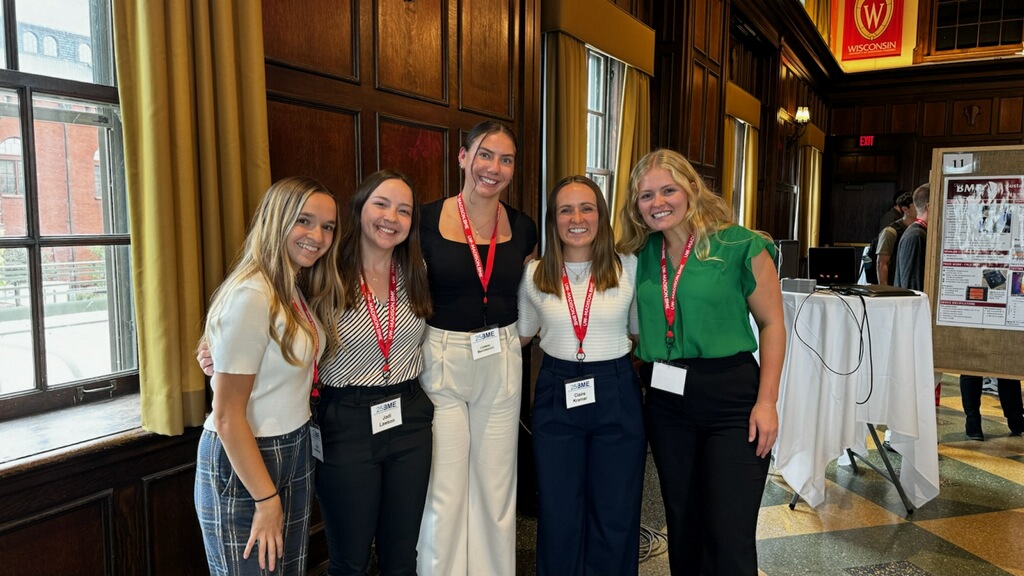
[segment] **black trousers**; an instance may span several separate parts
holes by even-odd
[[[366,575],[372,543],[375,539],[379,567],[382,575],[416,575],[416,548],[431,466],[433,404],[420,387],[418,378],[398,384],[384,387],[324,387],[317,411],[317,422],[321,427],[324,446],[324,461],[316,464],[316,491],[323,518],[329,556],[328,575],[333,576]],[[372,435],[370,407],[394,396],[401,397],[403,424]]]
[[[998,394],[1001,406],[1010,431],[1018,434],[1024,431],[1024,402],[1021,395],[1021,381],[1012,379],[998,378]],[[966,418],[966,426],[969,431],[973,428],[981,432],[981,419],[980,410],[983,380],[982,376],[968,375],[960,375],[960,387],[963,407]]]
[[[699,575],[748,576],[757,574],[756,533],[757,518],[769,466],[769,459],[756,456],[756,443],[747,442],[750,413],[756,401],[759,383],[759,367],[750,353],[719,359],[693,359],[680,361],[689,367],[683,396],[652,388],[647,393],[645,408],[648,437],[659,476],[667,517],[670,571],[675,576],[690,574]]]
[[[640,514],[646,452],[640,386],[629,355],[615,360],[583,363],[559,360],[545,355],[537,380],[533,411],[532,427],[539,496],[537,543],[537,576],[572,576],[637,575],[638,569]],[[565,381],[585,375],[594,376],[596,402],[567,409]]]

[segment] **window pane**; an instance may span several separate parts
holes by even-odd
[[[33,389],[35,380],[34,357],[32,339],[30,289],[27,262],[27,250],[20,248],[0,249],[0,367],[0,395],[29,390]]]
[[[588,108],[595,111],[604,112],[605,87],[605,58],[597,53],[589,52],[588,65]]]
[[[131,276],[129,246],[80,246],[75,247],[47,248],[43,250],[43,290],[47,373],[50,386],[137,368],[133,307],[130,288]]]
[[[47,96],[33,98],[33,108],[35,117],[36,161],[40,206],[47,207],[40,211],[40,231],[46,235],[128,234],[128,224],[124,188],[124,168],[120,145],[121,129],[118,107],[114,106]],[[98,184],[95,180],[97,173],[102,178]],[[100,168],[98,172],[94,169],[98,161]],[[97,187],[101,197],[96,196]]]
[[[591,168],[599,168],[603,167],[601,157],[601,145],[604,135],[601,126],[602,126],[601,117],[593,114],[588,114],[587,119],[587,166]]]
[[[26,226],[25,177],[23,153],[23,144],[19,111],[19,98],[17,93],[9,90],[0,90],[0,237],[14,237],[27,235]]]
[[[19,47],[19,67],[22,71],[53,77],[112,86],[114,82],[109,0],[15,0],[19,36],[23,39]],[[31,33],[37,40],[36,46],[26,45],[25,36]]]

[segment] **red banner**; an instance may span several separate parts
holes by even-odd
[[[899,56],[901,52],[903,0],[845,0],[846,9],[842,53],[842,59],[847,60]]]

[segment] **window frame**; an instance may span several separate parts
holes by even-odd
[[[621,113],[621,77],[625,70],[624,63],[587,44],[587,84],[586,123],[587,131],[586,176],[596,182],[600,177],[605,180],[607,188],[601,187],[607,201],[613,197],[615,188],[616,166],[618,139],[618,120]],[[603,62],[605,92],[602,99],[603,111],[590,108],[590,93],[590,62],[592,57],[596,57]],[[590,116],[599,116],[602,120],[603,128],[599,137],[603,141],[605,166],[592,166],[590,162]]]
[[[935,44],[938,33],[937,25],[939,4],[938,0],[923,0],[918,6],[918,41],[913,60],[913,64],[932,63],[941,63],[974,59],[992,58],[1017,54],[1022,50],[1022,44],[1002,45],[948,50],[936,51]]]
[[[97,84],[19,71],[19,54],[16,48],[17,22],[8,3],[4,3],[3,30],[6,43],[6,68],[0,68],[0,88],[17,93],[22,137],[25,192],[26,235],[22,236],[0,236],[0,249],[10,248],[27,250],[28,273],[31,280],[30,313],[35,380],[31,389],[0,396],[0,421],[78,405],[92,392],[103,391],[99,396],[104,398],[139,393],[138,360],[136,356],[136,368],[72,381],[50,386],[47,381],[46,330],[42,257],[43,249],[54,247],[64,248],[120,246],[131,247],[131,233],[56,235],[43,235],[39,215],[39,203],[36,158],[36,123],[34,105],[36,96],[67,98],[120,107],[117,85]],[[137,332],[132,328],[129,333],[118,330],[119,338],[137,338]],[[107,41],[112,35],[112,25],[100,38]],[[113,309],[108,320],[112,324],[116,321]],[[129,323],[134,326],[134,317]]]

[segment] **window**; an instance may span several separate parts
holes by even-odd
[[[91,47],[87,44],[79,44],[78,51],[78,58],[79,62],[86,64],[91,64],[92,60],[92,52]]]
[[[622,62],[588,47],[588,57],[587,76],[588,80],[587,113],[587,174],[603,191],[606,198],[610,198],[614,185],[614,170],[617,153],[617,129],[621,95],[620,88],[623,71]]]
[[[38,39],[36,35],[30,32],[25,32],[22,36],[23,45],[22,50],[27,53],[34,53],[38,52]]]
[[[17,22],[4,22],[3,33],[10,38],[21,25],[45,29],[43,53],[58,57],[47,59],[21,51],[9,59],[0,87],[0,213],[0,393],[0,420],[70,405],[101,388],[104,396],[137,391],[138,381],[128,219],[120,113],[112,66],[101,66],[98,74],[83,73],[77,54],[58,54],[55,36],[80,38],[101,61],[112,61],[110,0],[53,0],[45,11],[33,0],[16,0]]]
[[[53,57],[57,57],[58,53],[58,44],[56,39],[52,36],[45,36],[43,39],[43,54],[47,56]]]
[[[1019,0],[933,0],[920,6],[929,25],[923,27],[924,32],[931,35],[924,44],[930,49],[922,61],[939,61],[960,58],[990,57],[1009,54],[1021,50],[1024,39],[1024,3]]]

